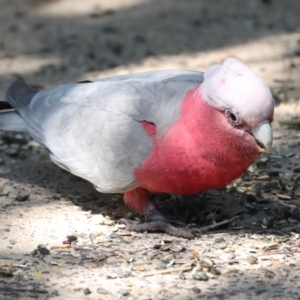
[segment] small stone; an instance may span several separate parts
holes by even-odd
[[[200,260],[200,265],[203,267],[210,268],[214,265],[214,261],[207,258],[203,259]]]
[[[299,166],[295,168],[293,170],[294,173],[300,173],[300,166]]]
[[[246,200],[249,202],[257,202],[257,198],[253,195],[251,194],[247,194],[246,196]]]
[[[163,261],[159,260],[154,260],[152,263],[155,265],[156,269],[162,270],[160,269],[166,269],[166,267],[168,263],[168,262]]]
[[[19,152],[19,147],[11,147],[9,148],[5,151],[5,152],[8,156],[12,158],[16,158],[18,156]]]
[[[68,237],[67,235],[67,239],[70,244],[73,242],[77,241],[77,237],[73,235],[69,235]]]
[[[228,260],[232,260],[236,258],[236,255],[234,253],[230,253],[228,256]]]
[[[207,281],[209,278],[205,272],[195,272],[194,274],[193,272],[192,278],[196,280]]]
[[[192,290],[195,294],[197,294],[201,293],[201,290],[199,288],[195,287],[193,287]]]
[[[36,256],[38,254],[38,250],[36,249],[34,249],[31,253],[32,256]]]
[[[119,273],[118,277],[121,278],[127,278],[131,276],[132,275],[131,272],[127,271],[125,271],[120,273]]]
[[[19,202],[23,202],[28,200],[30,195],[28,194],[26,195],[19,195],[15,197],[15,201]]]
[[[88,295],[92,293],[90,289],[89,288],[85,288],[83,291],[84,294],[87,295]]]
[[[266,270],[264,274],[264,275],[266,278],[270,278],[271,279],[275,277],[275,273],[269,270]]]
[[[174,245],[174,244],[170,246],[170,250],[174,252],[180,252],[185,250],[185,247],[184,247],[180,245]]]
[[[0,268],[0,276],[6,278],[10,278],[14,276],[14,274],[12,272],[2,268]]]
[[[268,227],[268,229],[273,227],[274,223],[274,219],[272,218],[263,217],[262,219],[262,223],[267,229]]]
[[[256,264],[258,260],[257,257],[253,256],[248,256],[247,258],[247,262],[250,264]]]
[[[269,181],[264,184],[263,185],[262,187],[263,191],[268,192],[273,190],[274,189],[278,188],[278,184],[277,180],[272,180],[274,181]]]
[[[271,164],[273,168],[280,169],[282,168],[282,165],[278,163],[273,163]]]
[[[116,238],[120,238],[120,235],[114,232],[110,234],[109,237],[115,239]]]
[[[225,242],[224,238],[222,237],[218,237],[214,239],[214,243],[218,243]]]
[[[107,294],[107,291],[106,290],[102,288],[98,288],[97,291],[97,293],[105,295],[103,294]]]
[[[103,222],[104,226],[105,225],[111,226],[115,224],[115,221],[108,219],[104,219]]]
[[[37,250],[40,254],[45,255],[49,255],[50,253],[50,252],[43,244],[39,244],[37,248]]]
[[[212,273],[214,275],[221,275],[221,273],[219,269],[213,267],[213,268],[210,269],[210,273]]]
[[[223,243],[218,244],[218,248],[222,250],[226,248],[227,246],[227,244],[225,242]]]
[[[123,297],[125,297],[129,295],[130,294],[130,290],[121,290],[121,293]]]
[[[278,177],[280,173],[278,172],[280,171],[269,171],[268,170],[267,175],[272,178],[274,177]]]

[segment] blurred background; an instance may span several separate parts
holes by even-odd
[[[190,69],[204,71],[211,63],[221,63],[227,56],[235,56],[241,58],[264,78],[271,87],[278,101],[299,98],[300,42],[300,2],[296,0],[249,0],[245,1],[233,0],[187,0],[183,1],[167,0],[53,0],[0,0],[0,88],[2,95],[16,74],[24,76],[29,83],[39,87],[47,87],[61,83],[116,74],[123,74],[145,70],[171,68]]]

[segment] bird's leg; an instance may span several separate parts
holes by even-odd
[[[131,231],[142,232],[146,231],[151,232],[164,232],[170,235],[190,239],[194,238],[194,234],[188,230],[177,228],[171,225],[166,218],[163,217],[157,210],[151,202],[147,190],[139,187],[125,193],[124,196],[124,201],[126,205],[133,209],[134,209],[145,216],[146,223],[140,224],[132,224],[124,219],[120,220],[125,223],[127,230]]]
[[[147,190],[146,190],[142,188],[138,187],[125,193],[123,198],[126,205],[130,208],[136,211],[145,216],[146,223],[147,222],[168,222],[168,220],[159,213],[152,203],[150,198],[149,197]]]

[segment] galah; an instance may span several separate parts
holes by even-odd
[[[124,193],[125,204],[145,216],[148,221],[165,220],[156,210],[150,200],[148,192],[180,195],[193,194],[217,188],[222,188],[240,176],[260,154],[269,150],[272,143],[272,134],[271,123],[273,118],[274,102],[269,88],[261,78],[237,58],[227,58],[222,65],[217,64],[209,67],[205,73],[193,71],[171,70],[153,71],[127,75],[115,76],[93,81],[61,85],[41,91],[33,89],[20,78],[10,86],[6,93],[6,98],[13,109],[3,111],[0,115],[0,129],[30,133],[33,138],[49,150],[52,161],[62,168],[91,182],[100,193]]]

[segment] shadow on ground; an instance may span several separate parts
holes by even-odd
[[[300,22],[298,15],[300,4],[298,0],[290,0],[287,4],[279,0],[267,1],[216,1],[192,0],[181,2],[173,0],[149,0],[118,9],[101,9],[101,0],[93,11],[72,15],[72,10],[68,13],[61,14],[58,8],[54,14],[47,13],[48,8],[56,5],[62,1],[44,1],[40,3],[30,0],[20,0],[12,2],[7,0],[1,3],[0,22],[1,43],[0,58],[4,61],[8,61],[6,70],[2,70],[0,78],[0,89],[5,89],[13,73],[20,73],[33,83],[43,85],[55,84],[77,79],[85,72],[100,71],[141,62],[145,58],[150,56],[173,55],[184,53],[192,54],[229,46],[243,44],[269,36],[289,32],[294,32],[299,28]],[[18,57],[22,57],[27,60],[29,65],[32,60],[45,60],[41,67],[34,65],[32,70],[15,66],[11,62]],[[196,70],[203,66],[195,65]],[[54,60],[47,64],[47,59]],[[186,65],[182,62],[182,69]]]

